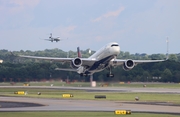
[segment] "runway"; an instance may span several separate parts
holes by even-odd
[[[119,101],[114,101],[96,100],[79,100],[61,99],[47,99],[33,98],[15,97],[0,97],[0,100],[6,102],[11,102],[11,101],[15,102],[19,102],[34,103],[39,104],[39,106],[26,107],[6,108],[0,108],[0,111],[9,112],[24,111],[28,112],[26,111],[106,111],[125,110],[130,110],[133,112],[140,112],[159,113],[180,114],[180,106],[171,106],[157,105],[139,104],[137,102],[137,104],[129,102],[128,103]]]
[[[133,101],[133,102],[113,101],[108,101],[104,99],[102,100],[85,100],[65,99],[51,99],[39,98],[19,97],[7,97],[1,96],[0,99],[1,102],[10,102],[8,103],[14,102],[33,103],[39,105],[37,106],[33,105],[28,107],[17,107],[13,108],[9,107],[4,108],[4,104],[2,106],[0,102],[0,111],[6,111],[4,112],[11,111],[9,112],[16,111],[106,111],[125,110],[130,110],[133,112],[138,112],[159,113],[180,114],[180,105],[174,105],[169,103],[159,102],[154,103],[140,102]],[[134,92],[163,93],[173,93],[180,94],[180,90],[178,89],[164,88],[118,88],[114,87],[110,88],[109,87],[105,88],[99,87],[94,88],[90,87],[62,87],[38,86],[22,87],[24,86],[7,86],[9,87],[4,86],[7,88],[14,88],[12,87],[21,88],[51,88],[59,90],[70,90],[68,89],[75,90],[81,90],[101,92],[105,91],[116,92]]]
[[[65,90],[83,90],[91,92],[100,92],[98,91],[103,92],[139,92],[143,93],[141,92],[148,93],[173,93],[180,94],[180,89],[178,88],[147,88],[141,87],[143,88],[122,87],[70,87],[56,86],[50,87],[52,86],[27,86],[29,87],[25,86],[0,86],[0,88],[33,88],[46,89],[50,89]]]

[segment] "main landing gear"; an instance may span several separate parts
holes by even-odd
[[[83,77],[83,76],[87,77],[88,75],[89,74],[85,74],[81,73],[80,76]]]
[[[107,77],[109,77],[113,78],[114,76],[114,74],[107,74]]]
[[[114,74],[112,74],[112,67],[110,66],[109,68],[108,66],[109,74],[107,74],[107,77],[109,77],[113,78],[114,76]]]

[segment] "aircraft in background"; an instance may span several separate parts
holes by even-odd
[[[45,39],[43,40],[52,41],[50,42],[56,41],[57,42],[61,40],[60,37],[55,37],[57,38],[52,37],[52,33],[50,33],[49,39]]]
[[[19,55],[19,57],[28,58],[38,59],[54,61],[65,63],[65,62],[70,64],[70,68],[56,68],[55,70],[74,71],[81,75],[82,76],[86,76],[91,75],[91,77],[94,73],[99,72],[105,69],[109,69],[109,74],[108,72],[107,77],[114,77],[114,75],[112,72],[112,68],[116,66],[122,66],[124,70],[130,70],[136,66],[137,64],[142,63],[159,62],[166,61],[168,58],[168,52],[165,60],[141,60],[123,59],[119,59],[115,58],[119,55],[120,51],[120,47],[119,44],[115,42],[111,42],[103,47],[88,58],[81,58],[81,56],[79,48],[77,49],[78,53],[78,56],[75,58],[63,58],[45,57],[29,56],[23,55]]]

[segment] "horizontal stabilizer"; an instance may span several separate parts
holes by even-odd
[[[74,69],[62,68],[55,68],[55,70],[59,70],[66,71],[75,71],[76,72],[78,70]]]

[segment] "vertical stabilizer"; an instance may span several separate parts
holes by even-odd
[[[52,33],[50,33],[50,37],[48,38],[52,38]]]
[[[82,56],[80,50],[79,46],[78,48],[77,46],[77,53],[79,58],[83,57]]]

